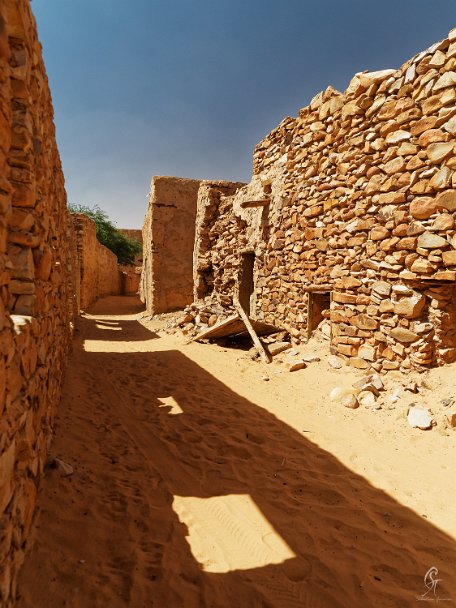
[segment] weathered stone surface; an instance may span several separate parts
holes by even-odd
[[[286,361],[286,366],[288,371],[290,372],[297,371],[303,369],[307,367],[306,363],[303,360],[299,359],[293,359],[295,360],[290,360]]]
[[[456,250],[452,250],[450,251],[446,251],[442,253],[442,259],[445,266],[456,266]]]
[[[436,200],[430,197],[419,197],[414,199],[410,205],[410,213],[414,218],[419,219],[427,219],[433,215],[437,210],[437,204]]]
[[[425,306],[426,302],[426,298],[421,294],[417,294],[409,298],[403,298],[397,302],[394,306],[394,313],[405,317],[410,319],[414,318],[418,318],[421,314]]]
[[[375,395],[370,391],[361,391],[358,395],[358,400],[359,404],[363,406],[368,407],[375,405],[376,401]]]
[[[412,263],[411,267],[411,271],[418,274],[429,274],[434,271],[434,267],[431,262],[427,260],[422,258],[418,258]]]
[[[409,408],[409,411],[407,417],[408,422],[410,426],[414,428],[418,428],[422,430],[426,430],[432,428],[433,423],[433,419],[428,409],[416,407]]]
[[[341,401],[341,405],[349,409],[356,409],[359,407],[359,403],[356,395],[352,394],[350,394],[343,397],[342,397]]]
[[[426,232],[418,236],[418,240],[417,244],[419,248],[420,247],[427,249],[437,249],[437,248],[441,249],[450,245],[447,240],[434,233]]]
[[[390,331],[390,336],[396,340],[403,343],[412,343],[419,339],[419,335],[412,331],[402,327],[396,327]]]
[[[447,143],[434,143],[429,145],[427,149],[427,153],[429,160],[433,163],[438,163],[445,159],[449,156],[453,154],[455,145],[452,141]]]
[[[274,343],[267,345],[267,349],[272,356],[274,356],[286,350],[291,348],[291,344],[288,342],[274,342]]]
[[[376,351],[375,347],[370,344],[366,343],[359,347],[358,351],[358,355],[359,357],[368,361],[375,361],[376,359]]]
[[[451,212],[456,211],[456,190],[448,190],[438,195],[435,200],[437,208],[442,208],[447,210]]]
[[[334,355],[332,355],[328,357],[328,365],[334,369],[340,369],[343,365],[343,360],[342,360],[338,357]]]
[[[384,296],[382,297],[387,297],[391,294],[392,285],[384,281],[377,281],[372,284],[372,291],[379,295]]]

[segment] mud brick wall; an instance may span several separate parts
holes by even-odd
[[[193,256],[198,189],[200,184],[199,180],[171,177],[156,176],[152,179],[148,210],[145,219],[143,230],[143,269],[141,281],[141,297],[146,304],[149,315],[182,309],[193,301]]]
[[[319,291],[328,296],[332,351],[346,358],[351,365],[362,368],[389,369],[420,367],[456,360],[456,331],[453,294],[456,276],[456,30],[447,38],[412,58],[399,69],[356,74],[343,94],[330,87],[314,97],[309,106],[302,109],[297,118],[287,118],[255,148],[253,181],[221,204],[215,239],[212,226],[208,232],[214,254],[221,263],[213,288],[223,296],[239,278],[241,251],[254,251],[255,314],[260,318],[288,329],[297,341],[308,339],[310,302]]]
[[[79,274],[80,309],[85,310],[99,298],[109,295],[117,295],[122,293],[122,279],[116,255],[97,240],[95,223],[84,215],[80,214],[72,214],[77,250]]]
[[[52,104],[33,17],[27,0],[9,0],[0,2],[0,606],[7,607],[15,605],[17,573],[23,561],[34,512],[38,486],[42,476],[70,346],[76,285],[72,279],[74,254],[71,250],[73,235],[66,208],[66,198],[59,156],[55,141]]]

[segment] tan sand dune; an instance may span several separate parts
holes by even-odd
[[[456,487],[454,474],[455,435],[413,430],[393,412],[351,411],[326,400],[330,387],[352,383],[356,373],[348,370],[329,371],[322,363],[293,374],[249,360],[243,351],[192,343],[163,332],[160,320],[141,324],[137,319],[140,308],[133,298],[108,298],[98,303],[82,321],[66,381],[52,453],[74,467],[74,475],[64,476],[59,469],[49,468],[43,484],[34,547],[21,575],[19,608],[93,607],[224,608],[308,607],[323,608],[409,607],[419,605],[416,598],[425,592],[423,577],[431,565],[439,568],[439,596],[456,600],[456,524],[453,503]]]

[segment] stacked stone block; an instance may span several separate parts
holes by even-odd
[[[330,87],[316,96],[297,118],[287,118],[255,148],[253,180],[219,207],[220,216],[200,242],[209,237],[215,271],[214,288],[220,299],[232,297],[241,252],[249,248],[255,252],[256,316],[288,329],[296,341],[308,339],[308,301],[314,291],[330,292],[331,349],[356,367],[382,370],[417,368],[456,360],[456,329],[453,294],[456,277],[456,30],[451,31],[448,37],[412,58],[399,69],[356,74],[343,94]]]

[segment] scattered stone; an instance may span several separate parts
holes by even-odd
[[[302,359],[305,363],[309,363],[318,362],[322,360],[317,356],[311,355],[304,355],[303,354]]]
[[[55,458],[53,462],[55,467],[59,469],[63,474],[65,476],[69,476],[73,474],[74,472],[74,468],[69,464],[62,460],[58,458]]]
[[[334,355],[330,355],[327,360],[330,367],[334,369],[341,369],[343,365],[343,361],[338,357]]]
[[[405,395],[403,387],[397,386],[392,389],[391,393],[388,397],[388,400],[394,403],[398,402],[399,400],[405,396]]]
[[[451,428],[456,428],[456,412],[452,412],[447,414],[447,420]]]
[[[358,394],[358,401],[360,405],[367,406],[371,406],[375,404],[376,400],[376,398],[373,392],[366,390],[362,391]]]
[[[293,361],[288,361],[287,364],[287,368],[289,372],[291,372],[306,368],[307,367],[305,362],[301,360],[297,360]]]
[[[182,326],[186,325],[194,320],[194,316],[193,315],[188,313],[188,314],[185,315],[181,317],[177,320],[177,324],[178,326]]]
[[[410,426],[414,428],[418,428],[422,430],[427,430],[432,428],[434,422],[431,414],[429,410],[424,408],[416,407],[411,407],[408,412],[407,419]]]
[[[350,409],[356,409],[359,407],[359,403],[357,398],[356,395],[352,394],[348,394],[348,395],[343,396],[340,401],[343,406]]]
[[[269,343],[266,347],[269,352],[271,356],[275,356],[291,348],[291,344],[288,342],[284,342],[280,341],[282,342],[277,342],[270,344]]]
[[[404,390],[411,392],[415,394],[419,392],[419,387],[417,383],[418,382],[413,381],[404,386]]]
[[[348,395],[353,394],[352,393],[351,389],[339,387],[335,387],[330,391],[329,396],[330,401],[334,402],[339,401],[344,397]]]

